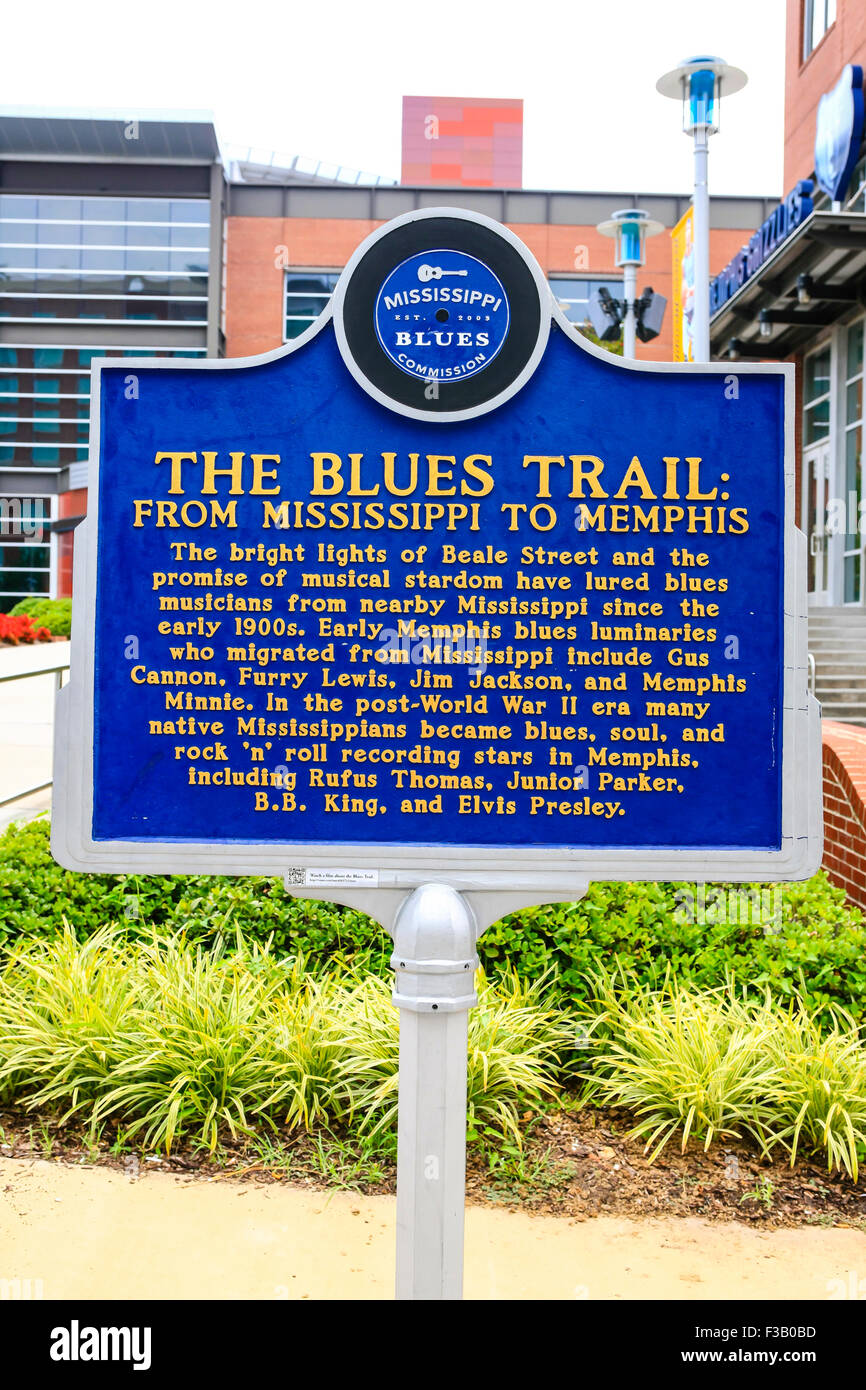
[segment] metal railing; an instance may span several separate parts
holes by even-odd
[[[69,661],[55,665],[42,667],[33,670],[8,674],[0,674],[0,683],[32,678],[51,674],[55,675],[55,692],[59,690],[63,684],[63,673],[69,671]],[[32,786],[0,799],[0,808],[27,797],[52,786],[53,778],[42,783]]]
[[[816,676],[816,671],[815,658],[812,652],[807,652],[808,672],[808,692],[814,696],[815,692]]]

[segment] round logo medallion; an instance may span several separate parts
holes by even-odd
[[[521,388],[540,362],[549,333],[551,297],[545,278],[531,254],[507,228],[482,215],[455,209],[427,209],[403,215],[371,234],[351,258],[334,293],[333,312],[337,345],[345,364],[360,386],[377,401],[398,413],[417,419],[452,421],[467,419],[495,408]]]
[[[376,334],[385,353],[400,370],[423,381],[451,382],[472,376],[488,367],[504,345],[510,326],[510,312],[507,294],[499,278],[482,261],[459,250],[440,248],[411,256],[393,269],[379,290],[374,311]]]

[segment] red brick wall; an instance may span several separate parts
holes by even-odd
[[[846,62],[866,66],[866,3],[862,0],[837,0],[837,19],[804,64],[803,59],[803,0],[787,0],[784,183],[785,190],[792,188],[798,179],[809,176],[814,166],[815,123],[820,97],[834,86]]]
[[[866,760],[866,729],[832,721],[823,721],[823,738],[825,847],[823,866],[833,881],[843,887],[852,901],[866,909]]]
[[[58,554],[57,597],[70,597],[72,593],[72,582],[74,539],[75,531],[67,531],[58,533]],[[59,495],[59,518],[83,516],[87,509],[87,489],[77,489]]]
[[[379,224],[368,220],[236,217],[228,219],[226,293],[226,354],[231,357],[253,355],[278,347],[283,341],[283,271],[286,266],[341,269],[361,241]],[[620,275],[614,264],[614,241],[599,234],[594,226],[514,224],[511,229],[528,245],[546,274]],[[647,241],[647,262],[638,276],[638,291],[649,285],[667,298],[668,304],[661,334],[653,342],[637,345],[637,356],[646,360],[672,360],[672,249],[667,231]],[[719,273],[755,229],[712,229],[710,267],[712,274]]]

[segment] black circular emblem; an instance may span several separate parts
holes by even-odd
[[[484,413],[514,394],[532,374],[543,352],[549,330],[550,298],[545,279],[535,260],[508,230],[488,218],[450,208],[406,215],[371,236],[359,248],[345,270],[334,296],[335,327],[340,351],[349,370],[368,393],[397,412],[418,418],[453,420]]]

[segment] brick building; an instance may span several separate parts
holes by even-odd
[[[863,116],[863,71],[866,66],[866,9],[861,0],[787,0],[784,187],[803,200],[799,216],[778,215],[758,247],[751,241],[715,285],[711,335],[715,354],[792,361],[796,367],[796,483],[798,519],[808,541],[809,647],[824,716],[825,868],[855,901],[866,908],[866,742],[866,646],[866,508],[864,504],[864,341],[866,337],[866,151]]]
[[[336,169],[330,177],[248,158],[225,167],[210,119],[192,114],[131,121],[118,115],[0,114],[0,610],[33,593],[70,594],[73,530],[86,511],[90,362],[93,356],[250,356],[275,348],[299,334],[325,306],[341,270],[359,243],[381,222],[412,209],[447,204],[478,210],[509,225],[532,248],[569,318],[584,324],[590,295],[601,285],[620,298],[623,279],[614,264],[614,244],[595,229],[616,208],[639,205],[670,229],[689,205],[687,195],[602,194],[483,186],[363,183]],[[711,267],[720,268],[773,205],[772,198],[718,198],[713,201]],[[670,238],[661,235],[647,242],[647,264],[639,282],[672,299]],[[671,316],[668,312],[661,336],[637,350],[648,361],[671,358]],[[491,104],[485,104],[479,132],[495,130]],[[38,528],[14,526],[20,514],[40,518]],[[513,140],[510,178],[520,182]]]

